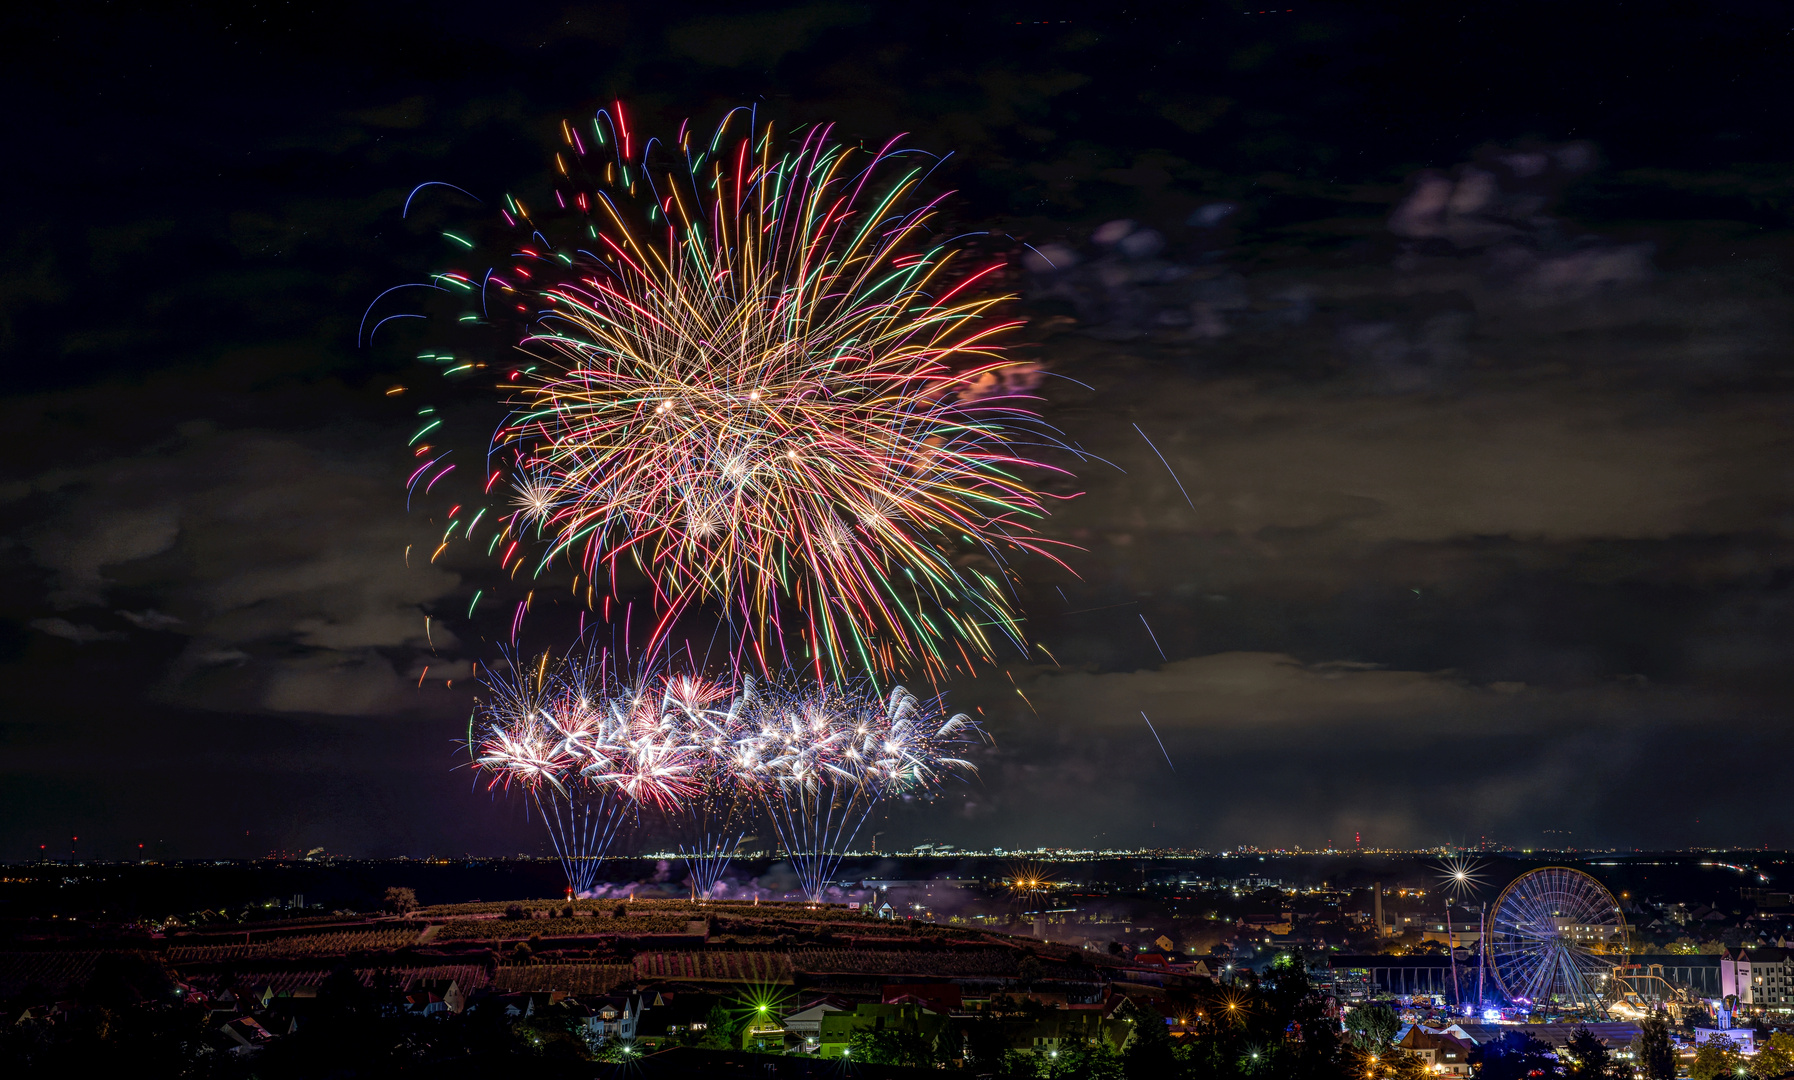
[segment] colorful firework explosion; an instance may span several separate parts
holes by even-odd
[[[976,771],[955,749],[982,736],[974,721],[962,713],[943,719],[938,700],[927,703],[900,686],[884,696],[867,687],[815,684],[792,677],[771,685],[744,678],[738,691],[688,674],[645,674],[627,686],[608,675],[603,658],[588,654],[555,661],[545,653],[531,665],[487,673],[488,690],[470,722],[469,744],[490,788],[522,788],[537,802],[576,893],[589,890],[597,867],[624,817],[655,810],[675,823],[697,895],[708,896],[745,831],[750,804],[766,812],[809,899],[821,899],[843,854],[876,802],[889,795],[934,788],[948,776]]]
[[[1001,354],[1000,297],[980,294],[1003,264],[971,268],[930,231],[940,204],[919,194],[933,158],[889,145],[870,152],[832,142],[829,127],[808,128],[784,154],[746,110],[735,110],[707,141],[683,129],[674,144],[635,141],[619,107],[596,115],[588,133],[564,123],[554,207],[536,215],[508,196],[502,211],[514,250],[506,265],[437,274],[436,285],[478,301],[476,319],[521,322],[524,354],[499,383],[515,410],[491,441],[485,508],[452,515],[443,538],[480,541],[513,572],[569,565],[592,586],[632,566],[651,582],[657,619],[645,648],[651,653],[681,616],[708,608],[733,624],[739,652],[765,673],[795,664],[832,679],[989,662],[997,639],[1023,640],[1004,561],[1018,551],[1054,556],[1033,530],[1050,497],[1027,483],[1038,450],[1053,443],[1022,394],[987,390],[1013,362]],[[432,415],[412,443],[421,462],[411,488],[426,491],[454,467],[421,439],[441,422]],[[494,511],[489,535],[475,535],[485,509]],[[449,361],[452,373],[486,366]]]
[[[900,686],[882,698],[870,688],[801,684],[780,693],[750,686],[743,695],[748,722],[738,745],[735,767],[743,785],[755,791],[809,899],[821,900],[843,855],[876,803],[887,796],[933,787],[949,774],[976,772],[970,761],[948,754],[982,735],[972,718],[960,713],[943,720],[938,700],[926,703]]]

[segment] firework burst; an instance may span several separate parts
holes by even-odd
[[[743,696],[744,730],[736,745],[735,770],[743,787],[753,791],[784,846],[808,899],[821,900],[843,855],[874,806],[884,797],[932,788],[950,774],[975,772],[973,764],[955,754],[955,747],[976,741],[982,734],[968,715],[943,718],[938,700],[926,703],[901,686],[882,697],[867,687],[799,684],[786,689],[750,688]]]
[[[742,692],[733,694],[722,684],[685,675],[668,681],[662,707],[678,721],[692,764],[697,791],[668,815],[677,833],[677,846],[688,867],[694,900],[711,896],[746,832],[748,806],[734,767],[737,740],[743,735],[742,710],[744,699],[753,693],[753,679],[745,679]]]
[[[833,143],[827,126],[809,129],[782,155],[771,132],[737,109],[707,141],[683,130],[676,144],[634,140],[619,108],[597,114],[589,131],[565,125],[555,206],[537,215],[509,197],[502,212],[515,249],[507,264],[437,275],[438,284],[479,300],[481,319],[507,312],[526,325],[518,343],[529,358],[508,366],[501,385],[515,409],[494,437],[486,493],[510,493],[493,507],[498,529],[484,541],[511,570],[569,564],[590,583],[634,566],[653,584],[657,616],[649,652],[681,616],[707,607],[726,617],[762,672],[806,663],[827,679],[990,660],[997,640],[1023,641],[1005,561],[1019,551],[1054,556],[1034,530],[1049,498],[1027,482],[1040,447],[1051,442],[1025,396],[1002,391],[1004,322],[985,286],[1003,264],[970,267],[930,231],[939,203],[919,195],[932,158],[889,145],[872,152]],[[419,451],[430,462],[412,478],[414,487],[440,479],[440,455]]]
[[[538,811],[567,876],[570,896],[591,891],[600,865],[626,818],[627,805],[614,791],[584,783],[581,772],[590,760],[615,756],[614,731],[607,728],[603,709],[592,698],[584,669],[572,664],[554,664],[546,653],[531,667],[508,666],[502,673],[489,670],[485,678],[487,689],[470,720],[468,740],[475,766],[489,776],[488,787],[523,790]]]
[[[976,724],[964,714],[944,717],[938,700],[925,701],[899,686],[883,696],[865,684],[818,684],[792,676],[767,684],[746,676],[737,687],[687,673],[647,672],[626,683],[609,674],[603,658],[587,654],[490,669],[468,733],[475,766],[486,774],[489,788],[522,789],[540,809],[576,893],[590,890],[596,870],[622,822],[647,811],[663,816],[676,830],[697,897],[710,895],[746,830],[751,806],[764,812],[783,843],[808,897],[818,900],[873,805],[888,795],[931,790],[952,775],[970,775],[976,768],[957,749],[982,738]]]

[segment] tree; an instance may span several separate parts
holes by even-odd
[[[956,1019],[945,1038],[961,1049],[966,1067],[981,1073],[1009,1076],[1004,1066],[1005,1056],[1010,1051],[1008,1037],[1002,1020],[992,1009],[971,1017]],[[992,1005],[999,1008],[997,1001],[993,1001]]]
[[[1565,1064],[1565,1075],[1573,1080],[1618,1080],[1620,1073],[1607,1046],[1586,1027],[1582,1026],[1574,1030],[1571,1037],[1564,1046],[1560,1058]]]
[[[378,1003],[374,1002],[355,971],[344,962],[321,982],[317,991],[318,1011],[325,1017],[336,1020],[377,1012]]]
[[[1156,1010],[1144,1008],[1129,1000],[1116,1015],[1129,1022],[1132,1030],[1121,1056],[1123,1071],[1128,1080],[1156,1080],[1175,1075],[1177,1068],[1171,1037],[1164,1019]]]
[[[1288,1014],[1293,1017],[1301,1002],[1310,995],[1312,988],[1305,959],[1299,950],[1282,953],[1275,958],[1267,971],[1264,986],[1270,1003],[1279,1015]]]
[[[1125,1080],[1123,1059],[1106,1042],[1098,1041],[1091,1044],[1063,1049],[1048,1055],[1040,1075],[1050,1080]]]
[[[738,1046],[738,1033],[745,1023],[719,1001],[710,1010],[705,1019],[705,1028],[698,1045],[705,1049],[732,1049]]]
[[[1476,1067],[1479,1080],[1529,1080],[1533,1078],[1549,1079],[1563,1076],[1562,1067],[1547,1044],[1525,1032],[1510,1032],[1473,1050],[1470,1058]]]
[[[110,952],[101,954],[96,961],[91,975],[79,996],[83,1006],[113,1009],[123,1009],[142,1003],[166,999],[172,995],[173,986],[167,970],[156,956],[136,952]]]
[[[878,1064],[908,1066],[922,1068],[931,1067],[934,1063],[934,1042],[918,1031],[895,1028],[855,1031],[849,1040],[849,1056],[853,1061],[864,1064]]]
[[[1025,955],[1018,964],[1017,975],[1018,979],[1025,988],[1032,989],[1034,983],[1042,977],[1042,967],[1038,959],[1031,955]]]
[[[386,889],[384,896],[384,908],[388,911],[401,915],[405,915],[417,910],[418,904],[415,891],[408,887],[394,886]]]
[[[1697,1047],[1694,1061],[1689,1073],[1691,1080],[1734,1080],[1746,1071],[1743,1060],[1736,1043],[1722,1035],[1714,1035]]]
[[[1766,1080],[1784,1076],[1794,1071],[1794,1033],[1784,1032],[1775,1032],[1765,1041],[1760,1043],[1751,1067],[1752,1075]]]
[[[1677,1067],[1676,1057],[1670,1038],[1670,1030],[1667,1018],[1662,1012],[1653,1012],[1640,1022],[1640,1033],[1634,1041],[1633,1047],[1639,1068],[1647,1080],[1674,1080]]]
[[[1380,1050],[1388,1047],[1401,1027],[1400,1017],[1390,1007],[1381,1005],[1369,1005],[1354,1009],[1345,1019],[1345,1026],[1351,1034],[1354,1045],[1365,1050]]]

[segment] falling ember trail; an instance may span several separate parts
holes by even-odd
[[[1160,653],[1162,660],[1168,661],[1168,657],[1165,653],[1150,625],[1145,618],[1144,614],[1140,614],[1139,617],[1147,631],[1156,648]]]
[[[1165,467],[1193,511],[1196,509],[1193,502],[1179,479],[1167,460],[1137,423],[1133,425]]]
[[[1145,721],[1150,731],[1153,735],[1161,750],[1164,755],[1168,765],[1175,774],[1175,766],[1172,762],[1163,744],[1147,714],[1142,711],[1139,713]]]

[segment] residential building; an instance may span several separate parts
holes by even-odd
[[[796,1048],[808,1053],[817,1053],[820,1047],[822,1022],[827,1016],[844,1011],[846,1006],[834,1000],[824,999],[813,1003],[783,1018],[782,1024],[788,1049]]]
[[[1747,1027],[1710,1028],[1696,1027],[1694,1033],[1694,1042],[1697,1048],[1716,1038],[1727,1040],[1743,1054],[1754,1055],[1757,1050],[1755,1029]]]
[[[1753,1010],[1794,1011],[1794,950],[1774,947],[1748,947],[1726,950],[1720,957],[1721,996],[1735,996],[1739,1008]]]
[[[1466,1077],[1470,1072],[1469,1053],[1470,1047],[1467,1043],[1449,1035],[1430,1032],[1416,1024],[1395,1044],[1398,1049],[1417,1055],[1431,1072],[1444,1076]]]
[[[1422,925],[1422,940],[1440,942],[1453,949],[1474,949],[1480,944],[1481,934],[1477,921],[1472,917],[1467,921],[1462,917],[1449,922],[1443,918],[1434,920],[1429,917]]]
[[[242,1015],[221,1025],[218,1029],[222,1037],[220,1043],[225,1050],[235,1056],[244,1056],[257,1052],[275,1037],[256,1020]]]
[[[936,1013],[949,1014],[960,1011],[963,1007],[963,991],[959,985],[948,982],[929,982],[925,983],[888,983],[881,989],[881,1001],[886,1004],[918,1004]]]
[[[1103,1043],[1118,1051],[1125,1046],[1132,1034],[1132,1024],[1115,1016],[1112,1010],[1100,1008],[1065,1008],[1034,1020],[1022,1021],[1012,1026],[1006,1025],[1009,1045],[1016,1049],[1049,1056],[1063,1050]]]
[[[878,1004],[864,1003],[852,1009],[830,1013],[820,1018],[819,1049],[823,1058],[841,1058],[849,1048],[853,1037],[860,1033],[892,1031],[914,1035],[931,1044],[938,1038],[946,1023],[947,1017],[916,1004]]]
[[[1622,935],[1624,927],[1618,922],[1598,924],[1580,924],[1568,917],[1557,917],[1553,919],[1559,937],[1583,944],[1603,944]]]
[[[456,981],[452,979],[418,980],[406,991],[404,999],[407,1011],[424,1015],[459,1014],[466,1008],[467,1000]]]
[[[611,1040],[627,1042],[636,1039],[642,1015],[650,1005],[643,1002],[641,996],[617,994],[596,997],[588,996],[583,1002],[591,1011],[585,1022],[587,1039],[595,1044]]]

